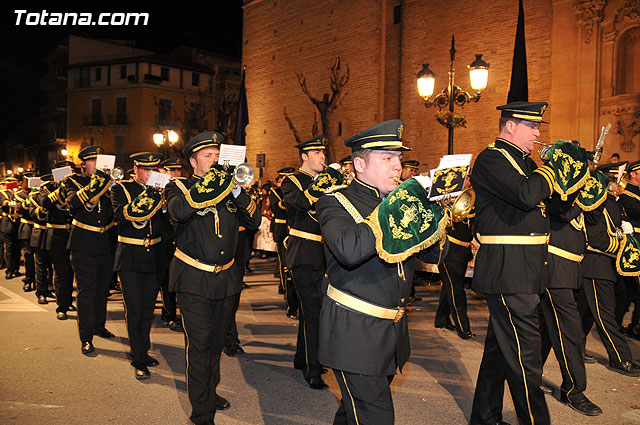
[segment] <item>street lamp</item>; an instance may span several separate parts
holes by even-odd
[[[153,134],[153,141],[162,151],[165,159],[168,157],[169,147],[174,145],[179,139],[178,133],[173,130],[169,129],[165,129],[160,132]]]
[[[477,102],[480,97],[481,91],[485,89],[487,85],[489,64],[482,60],[482,54],[476,54],[476,59],[468,66],[470,74],[471,88],[477,92],[475,94],[471,94],[463,90],[454,83],[455,72],[454,67],[455,51],[455,40],[453,35],[451,39],[450,60],[450,65],[448,86],[444,89],[432,99],[431,98],[434,92],[435,84],[435,73],[429,68],[428,64],[423,64],[423,68],[416,76],[419,95],[423,98],[426,107],[437,106],[440,110],[447,106],[451,116],[453,116],[454,108],[456,104],[462,107],[467,102]],[[448,129],[448,154],[453,154],[453,134],[454,126],[450,121],[444,124]]]

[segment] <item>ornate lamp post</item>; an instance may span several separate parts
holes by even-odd
[[[178,133],[173,130],[169,129],[165,129],[160,132],[154,133],[153,136],[153,140],[154,142],[162,152],[165,159],[169,157],[169,148],[175,144],[179,139]]]
[[[428,64],[423,64],[423,69],[416,75],[419,95],[423,98],[426,107],[437,106],[440,110],[448,106],[449,114],[444,114],[438,119],[441,124],[448,128],[448,154],[453,154],[453,131],[455,126],[464,126],[465,121],[464,117],[454,116],[454,105],[462,106],[469,101],[477,102],[480,97],[481,91],[485,89],[487,85],[489,64],[482,60],[482,54],[476,54],[476,59],[468,66],[470,74],[471,88],[477,92],[475,94],[471,94],[457,86],[454,81],[455,73],[454,66],[455,52],[456,54],[454,36],[452,36],[450,54],[450,65],[448,86],[444,88],[441,92],[431,99],[435,86],[435,73],[429,69]]]

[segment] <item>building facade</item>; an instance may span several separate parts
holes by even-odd
[[[436,74],[435,94],[447,87],[450,59],[451,37],[455,36],[455,84],[471,92],[467,67],[479,52],[490,65],[488,86],[478,102],[456,107],[456,112],[466,115],[466,127],[454,130],[454,153],[473,153],[474,157],[492,141],[497,133],[498,113],[494,107],[506,103],[509,88],[519,2],[512,0],[485,1],[406,0],[244,0],[243,52],[250,122],[247,128],[248,157],[251,163],[259,153],[266,153],[265,177],[273,176],[278,168],[299,164],[293,133],[284,113],[288,116],[302,138],[311,138],[315,106],[301,88],[296,75],[304,75],[309,94],[317,100],[330,91],[330,67],[339,56],[341,71],[349,74],[342,101],[329,112],[328,136],[331,141],[332,161],[349,154],[342,141],[360,130],[384,120],[399,118],[406,122],[405,141],[413,150],[404,157],[421,161],[421,173],[437,166],[440,157],[447,153],[447,130],[433,117],[438,108],[426,108],[417,93],[416,74],[426,62]],[[550,105],[546,117],[550,124],[542,127],[540,140],[548,144],[561,139],[579,140],[584,147],[593,148],[603,126],[610,122],[612,127],[605,145],[605,160],[616,151],[624,161],[640,158],[640,79],[639,48],[640,17],[637,2],[621,0],[524,0],[524,11],[529,93],[529,101],[548,101]]]

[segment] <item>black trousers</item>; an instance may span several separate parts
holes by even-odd
[[[445,260],[438,268],[442,284],[438,308],[436,312],[435,321],[435,326],[443,326],[449,323],[449,315],[451,315],[455,328],[458,333],[466,333],[470,331],[470,326],[467,311],[467,301],[464,287],[466,268],[467,264],[462,262]]]
[[[565,288],[549,288],[540,297],[542,349],[542,364],[544,365],[552,347],[559,365],[563,379],[560,390],[571,400],[576,402],[584,398],[584,393],[587,383],[586,372],[582,354],[582,342],[584,338],[577,306],[573,289]]]
[[[142,273],[131,271],[120,270],[119,273],[122,290],[125,312],[125,316],[132,358],[131,364],[136,367],[143,366],[148,358],[148,351],[150,348],[150,333],[154,315],[155,304],[157,297],[159,288],[159,284],[156,273]]]
[[[635,328],[640,322],[640,285],[639,278],[635,276],[620,276],[616,288],[616,294],[615,319],[619,326],[623,326],[623,318],[633,303],[634,307],[629,328]]]
[[[290,269],[286,266],[285,259],[285,248],[283,242],[277,242],[276,244],[278,259],[280,279],[280,285],[284,291],[284,298],[287,310],[287,314],[297,314],[299,307],[299,303],[293,282]]]
[[[519,424],[532,424],[545,425],[551,423],[544,394],[540,388],[542,374],[541,353],[541,344],[538,315],[539,298],[537,294],[484,294],[490,316],[483,356],[478,375],[471,415],[471,424],[494,424],[502,421],[502,412],[505,378],[509,386]]]
[[[599,279],[583,278],[578,304],[582,323],[582,327],[584,334],[584,341],[586,344],[586,337],[595,323],[601,339],[608,353],[609,361],[619,362],[632,361],[632,355],[628,344],[619,329],[614,317],[615,303],[615,282]]]
[[[53,283],[56,294],[57,312],[66,312],[72,304],[73,282],[74,276],[70,258],[70,251],[66,250],[50,250],[47,251],[53,267],[54,275]]]
[[[175,321],[177,317],[177,296],[175,292],[169,291],[169,267],[163,267],[159,274],[160,287],[162,299],[161,319],[166,322]],[[167,259],[167,266],[171,260]]]
[[[30,284],[35,283],[35,257],[33,249],[30,245],[29,240],[20,240],[19,242],[23,249],[24,255],[25,275],[24,282]]]
[[[81,341],[91,341],[96,331],[105,329],[108,293],[113,271],[113,254],[99,255],[91,255],[81,251],[71,251],[71,263],[76,278],[77,288],[77,306],[79,334]]]
[[[395,416],[390,386],[394,376],[369,376],[337,370],[333,370],[335,376],[341,391],[342,399],[333,421],[333,425],[353,425],[362,424],[393,425]]]
[[[4,250],[6,262],[7,272],[13,272],[14,274],[19,271],[20,249],[20,245],[17,239],[17,232],[11,232],[9,233],[2,233],[3,239]]]
[[[236,315],[239,305],[240,300],[241,292],[231,297],[233,298],[232,305],[232,309],[231,314],[229,318],[229,322],[227,326],[227,331],[225,335],[224,347],[230,349],[240,344],[237,327],[236,319]]]
[[[232,311],[234,300],[233,296],[215,300],[189,293],[177,292],[185,333],[186,355],[186,374],[187,392],[192,408],[190,419],[196,424],[212,424],[215,414],[216,388],[220,380],[220,359],[225,337],[228,322]]]
[[[33,248],[35,259],[35,272],[36,292],[36,296],[46,296],[49,292],[49,288],[52,284],[52,277],[50,272],[52,267],[51,259],[48,253],[45,249],[34,247]]]
[[[318,357],[319,319],[322,301],[321,286],[323,275],[323,270],[306,267],[296,267],[292,269],[293,281],[300,304],[300,308],[298,316],[299,322],[296,354],[294,360],[294,366],[300,367],[304,361],[304,374],[307,379],[311,377],[321,375],[321,371],[322,367],[319,362]]]

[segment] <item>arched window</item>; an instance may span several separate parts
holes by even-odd
[[[640,94],[640,27],[633,27],[628,30],[619,38],[616,48],[616,95],[623,94]]]

